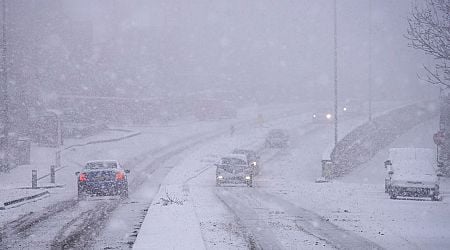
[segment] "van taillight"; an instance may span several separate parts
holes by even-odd
[[[123,172],[117,172],[116,175],[116,180],[124,180],[125,178],[125,173]]]
[[[81,173],[79,176],[79,181],[82,182],[87,181],[87,177],[85,173]]]

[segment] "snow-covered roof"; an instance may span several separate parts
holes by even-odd
[[[105,163],[118,163],[118,161],[116,160],[89,160],[91,161],[87,161],[86,164],[91,163],[100,163],[98,162]]]
[[[391,148],[389,151],[389,159],[393,163],[397,161],[413,160],[422,161],[427,161],[431,163],[431,164],[435,163],[436,157],[435,152],[433,149],[425,148]]]

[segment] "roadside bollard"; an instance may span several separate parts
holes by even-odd
[[[33,189],[37,189],[37,170],[32,170],[32,187]]]
[[[322,177],[326,179],[326,180],[330,180],[331,179],[333,163],[331,160],[322,160]]]
[[[55,165],[51,165],[50,168],[50,182],[54,184],[55,182]]]

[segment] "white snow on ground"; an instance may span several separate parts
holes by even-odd
[[[129,222],[136,221],[136,216],[126,212],[129,210],[140,210],[145,215],[148,205],[146,208],[146,201],[152,200],[154,195],[157,191],[160,183],[164,180],[166,173],[178,164],[176,159],[183,159],[189,156],[192,152],[188,150],[189,154],[184,152],[180,155],[170,158],[168,162],[157,162],[158,167],[155,172],[147,176],[146,183],[136,192],[130,196],[129,202],[125,202],[114,213],[114,217],[106,227],[103,233],[96,244],[96,248],[120,248],[133,243],[133,236],[137,233],[136,229],[138,225]],[[249,129],[265,131],[272,126],[283,126],[284,121],[287,120],[286,116],[293,113],[298,113],[301,108],[304,112],[308,112],[312,109],[309,104],[294,104],[263,112],[265,119],[276,121],[269,124],[265,123],[258,123],[255,118],[255,109],[248,109],[250,113],[245,113],[243,109],[240,113],[241,121],[232,121],[236,128],[236,134],[242,133],[251,137],[251,138],[260,140],[264,138],[265,133],[248,133]],[[224,236],[222,228],[229,231],[230,237],[224,237],[231,239],[226,242],[238,243],[233,245],[241,245],[235,238],[240,236],[236,232],[235,228],[240,226],[234,223],[234,219],[226,223],[207,222],[206,225],[212,225],[211,230],[219,233]],[[310,114],[304,114],[299,118],[310,121]],[[225,139],[229,139],[229,131],[225,130],[223,134]],[[230,121],[227,120],[219,122],[225,126],[229,126]],[[225,140],[225,144],[230,145],[227,147],[234,147],[237,143],[230,143]],[[235,140],[240,141],[242,136],[235,135]],[[118,237],[122,239],[116,244],[111,239],[117,240]],[[188,172],[179,172],[185,174],[185,178],[192,169],[188,169]],[[227,220],[227,213],[229,212],[223,212],[225,220]],[[173,180],[174,178],[167,177],[167,180]],[[155,164],[150,161],[145,164]],[[244,139],[243,144],[249,141]],[[212,207],[217,208],[213,202]],[[184,179],[176,176],[179,180]],[[204,142],[209,145],[208,140]],[[197,145],[192,149],[197,149]],[[217,149],[213,152],[217,153]],[[121,225],[120,229],[117,225]],[[175,171],[180,171],[180,168]]]
[[[271,231],[278,242],[286,248],[329,248],[333,246],[313,235],[302,231],[297,218],[286,212],[290,207],[266,200],[258,204],[258,193],[242,197],[265,223],[262,227],[251,225],[239,219],[215,194],[215,170],[210,161],[218,155],[228,153],[235,147],[259,148],[269,128],[288,128],[291,133],[291,145],[286,150],[268,150],[263,153],[263,164],[261,173],[256,179],[256,188],[290,202],[294,205],[315,212],[335,224],[388,248],[423,248],[448,246],[448,221],[438,220],[449,211],[445,195],[450,192],[444,187],[444,202],[392,201],[384,194],[384,169],[381,164],[378,172],[369,167],[360,168],[349,176],[331,183],[318,184],[313,182],[320,174],[320,162],[323,151],[332,139],[332,125],[309,124],[311,108],[299,105],[297,111],[300,115],[237,130],[233,136],[226,135],[194,147],[167,162],[146,177],[148,181],[119,208],[107,226],[108,230],[103,237],[107,240],[114,228],[129,227],[126,223],[128,209],[146,209],[145,204],[138,204],[141,196],[155,197],[134,246],[148,249],[149,239],[151,246],[178,249],[181,242],[184,249],[240,249],[252,247],[255,239],[252,233],[261,229]],[[138,161],[145,153],[175,143],[184,137],[205,131],[226,130],[234,121],[222,122],[185,123],[179,126],[140,128],[142,135],[119,142],[91,145],[70,150],[63,153],[63,164],[68,166],[57,173],[57,183],[65,184],[64,188],[50,190],[50,197],[16,208],[0,212],[1,223],[29,212],[36,211],[54,202],[76,196],[76,184],[74,172],[78,170],[83,162],[93,159],[119,159],[132,171],[130,179],[138,178],[140,173],[134,170],[143,169],[150,161]],[[33,159],[41,161],[44,166],[52,162],[54,149],[40,149],[44,152]],[[341,131],[349,130],[362,120],[358,119],[341,124]],[[16,177],[20,183],[29,183],[29,169]],[[431,225],[437,228],[424,230],[432,234],[417,236],[423,228]],[[375,166],[383,156],[381,151],[368,166]],[[168,195],[182,202],[163,204]],[[405,137],[405,142],[414,141],[414,137]],[[292,114],[292,107],[286,109],[285,114]],[[48,183],[48,178],[42,180],[40,184]],[[422,227],[415,224],[418,217]],[[414,133],[423,134],[421,128]],[[249,117],[256,114],[240,114]],[[434,131],[433,124],[428,129]],[[80,206],[88,205],[87,201]],[[235,191],[240,188],[231,188]]]
[[[146,237],[141,237],[134,248],[135,249],[199,249],[197,250],[206,249],[203,243],[200,227],[196,224],[192,224],[192,221],[197,221],[197,219],[192,202],[183,198],[185,196],[177,196],[183,193],[180,186],[176,186],[165,185],[158,194],[154,203],[150,211],[148,220],[156,226],[150,226],[144,225],[147,229]],[[169,233],[170,238],[166,238]]]
[[[142,134],[122,141],[88,145],[80,147],[75,147],[64,151],[61,155],[63,169],[56,172],[56,183],[64,186],[61,188],[56,188],[48,189],[50,196],[45,199],[31,202],[22,206],[11,209],[7,209],[0,213],[0,223],[12,220],[26,213],[37,211],[53,203],[70,198],[76,198],[77,186],[75,172],[80,170],[84,163],[89,160],[98,159],[116,159],[123,163],[124,167],[132,170],[130,177],[131,181],[138,173],[133,170],[139,166],[135,166],[136,158],[146,152],[150,152],[168,145],[175,143],[183,138],[208,131],[216,131],[220,129],[226,129],[229,125],[216,122],[197,122],[190,124],[183,123],[179,126],[173,125],[169,127],[146,127],[139,128]],[[56,148],[37,147],[33,146],[31,165],[25,165],[12,169],[10,173],[0,175],[0,197],[5,197],[0,200],[9,199],[17,195],[21,196],[25,195],[26,190],[22,192],[16,188],[31,187],[31,169],[38,169],[38,177],[49,173],[50,165],[54,164]],[[119,134],[124,135],[120,132],[112,132],[108,131],[103,135],[101,134],[77,140],[71,138],[71,143],[78,144],[83,144],[92,140],[109,139]],[[45,186],[49,184],[50,178],[48,177],[38,181],[38,186]]]
[[[443,191],[444,200],[440,202],[409,200],[391,200],[384,192],[384,168],[383,163],[387,156],[387,149],[377,154],[372,160],[349,175],[331,183],[316,184],[311,178],[304,178],[306,172],[311,171],[301,163],[295,166],[291,162],[304,161],[314,155],[301,155],[298,151],[285,159],[289,162],[283,161],[282,168],[291,171],[292,175],[282,175],[277,171],[272,171],[273,177],[280,175],[280,179],[289,176],[295,176],[296,178],[283,179],[283,181],[277,184],[277,177],[265,182],[271,185],[270,192],[277,192],[288,200],[293,201],[300,206],[317,212],[336,224],[370,239],[388,249],[446,249],[450,244],[450,220],[447,215],[450,210],[448,199],[449,181],[444,179],[441,184]],[[432,140],[432,134],[437,130],[436,121],[430,121],[415,128],[399,138],[393,143],[391,147],[433,147]],[[280,162],[274,162],[270,165],[280,167]]]
[[[232,136],[228,135],[223,136],[192,151],[169,173],[161,187],[160,195],[163,199],[167,186],[175,193],[170,194],[176,197],[182,197],[187,204],[193,204],[197,218],[193,217],[189,224],[191,228],[200,227],[203,239],[208,249],[248,248],[251,244],[248,233],[242,230],[241,225],[236,224],[234,217],[214,194],[215,186],[215,169],[212,164],[215,157],[228,153],[236,147],[256,147],[262,144],[268,130],[273,127],[285,126],[289,124],[304,124],[311,119],[309,113],[266,124],[262,127],[258,126],[251,129],[239,130]],[[177,210],[185,205],[173,206],[161,206],[161,200],[155,200],[149,210],[134,246],[137,249],[157,249],[152,247],[164,245],[166,248],[179,249],[179,243],[170,239],[176,238],[182,242],[186,242],[190,244],[199,238],[191,238],[191,234],[180,234],[178,230],[165,230],[163,235],[154,236],[154,232],[158,232],[160,223],[168,224],[174,228],[178,228],[177,219],[164,216],[168,213],[173,215],[177,214]],[[159,215],[162,209],[166,209],[162,216],[166,220],[162,222]],[[190,206],[185,206],[186,213],[191,214]],[[179,192],[174,188],[177,184]]]
[[[231,138],[222,138],[201,147],[182,160],[168,175],[160,190],[164,190],[166,186],[171,188],[174,197],[183,197],[183,201],[193,205],[196,212],[196,217],[189,216],[192,228],[200,227],[204,243],[208,249],[249,248],[254,239],[250,231],[267,231],[273,233],[272,244],[276,241],[289,249],[334,248],[326,241],[320,239],[322,235],[302,231],[303,224],[298,222],[298,217],[291,217],[293,207],[307,208],[325,221],[336,225],[358,236],[362,236],[386,248],[436,248],[448,246],[446,223],[436,223],[436,230],[430,230],[435,236],[422,234],[422,238],[416,243],[412,238],[423,229],[415,223],[418,217],[423,225],[430,225],[428,221],[438,220],[448,209],[447,202],[391,201],[384,193],[384,169],[381,164],[378,174],[382,178],[376,179],[376,175],[372,175],[372,183],[356,171],[348,177],[355,176],[356,184],[343,179],[329,183],[314,183],[321,171],[320,161],[323,151],[332,139],[332,125],[306,125],[307,121],[303,116],[303,120],[290,118],[273,126],[247,131],[242,131]],[[215,188],[215,168],[203,162],[212,155],[228,154],[234,147],[256,147],[264,137],[262,130],[277,126],[291,128],[292,142],[287,150],[273,150],[265,151],[263,157],[264,164],[260,176],[256,177],[256,189],[278,196],[284,202],[276,202],[269,199],[257,200],[264,196],[242,187],[228,188],[239,195],[235,197],[249,204],[260,221],[253,225],[233,217],[233,213],[213,193],[221,188]],[[167,232],[159,238],[152,237],[148,232],[156,232],[160,223],[169,224],[177,228],[177,219],[165,216],[164,222],[153,223],[160,213],[171,213],[167,211],[161,211],[161,201],[155,201],[150,208],[135,244],[135,248],[144,248],[146,241],[142,239],[166,242],[173,238],[177,230]],[[341,130],[348,131],[362,120],[355,120],[341,123]],[[199,238],[187,235],[181,240],[190,244]],[[415,134],[426,134],[422,128],[416,128]],[[411,137],[406,135],[398,140],[411,141]],[[165,246],[177,249],[177,244],[173,243]],[[191,213],[191,205],[185,207],[187,214]],[[405,213],[397,218],[398,210]],[[318,221],[311,221],[312,225],[321,223]],[[178,211],[183,204],[173,208]],[[416,228],[406,233],[406,228]],[[235,227],[226,227],[227,222]],[[164,192],[160,192],[160,198],[164,197]],[[171,206],[166,206],[166,210],[172,210]],[[407,227],[402,227],[406,224],[412,224]],[[255,220],[250,213],[249,218]],[[413,145],[407,143],[401,146]],[[418,141],[418,145],[425,146]],[[377,155],[373,161],[377,161]],[[313,229],[309,231],[320,231]]]
[[[330,248],[327,243],[302,231],[289,216],[284,216],[276,210],[266,211],[268,215],[259,219],[265,223],[248,224],[251,219],[244,221],[240,220],[237,225],[234,221],[236,220],[225,205],[214,194],[216,189],[215,184],[215,167],[209,162],[212,156],[218,156],[229,153],[232,149],[239,147],[259,149],[263,143],[266,135],[270,128],[287,128],[291,130],[292,148],[301,143],[307,149],[312,146],[308,143],[295,139],[313,131],[319,131],[324,141],[328,142],[330,139],[331,125],[311,124],[311,113],[307,112],[303,114],[268,123],[261,127],[256,127],[249,130],[237,131],[233,137],[225,136],[209,143],[192,152],[185,158],[170,172],[162,186],[161,191],[167,186],[172,187],[178,185],[184,188],[177,188],[183,191],[172,193],[176,197],[184,197],[186,202],[193,203],[198,217],[189,223],[193,227],[200,226],[207,249],[249,248],[253,244],[252,240],[257,240],[251,233],[252,229],[261,232],[265,227],[268,231],[265,235],[273,235],[272,228],[276,233],[276,237],[280,238],[285,247],[294,248],[301,245],[311,248]],[[165,231],[164,236],[155,237],[154,232],[158,232],[158,228],[161,223],[169,224],[176,228],[178,222],[176,218],[169,218],[163,214],[165,221],[161,222],[158,215],[162,207],[159,200],[153,203],[143,224],[134,247],[138,249],[166,244],[167,248],[178,249],[178,243],[169,239],[180,238],[178,230]],[[272,156],[283,155],[286,151],[275,150],[275,152],[266,152],[265,159]],[[184,235],[182,242],[191,242],[198,239],[188,237],[191,235]],[[312,180],[321,173],[318,167],[310,176]],[[264,182],[265,174],[265,168],[258,178]],[[350,122],[354,124],[360,124],[358,119]],[[190,214],[190,208],[186,207],[186,213]],[[251,216],[262,216],[259,212]],[[164,192],[160,192],[160,196],[164,196]],[[165,207],[169,211],[173,207]],[[275,242],[275,238],[267,242]],[[310,153],[306,149],[303,153]],[[290,173],[281,173],[286,176]],[[312,164],[317,165],[317,161]],[[175,207],[177,211],[180,207]]]

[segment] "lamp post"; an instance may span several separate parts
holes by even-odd
[[[336,148],[338,141],[338,73],[337,62],[338,58],[337,49],[337,0],[334,0],[334,119],[334,144]]]
[[[372,21],[372,0],[369,0],[369,59],[368,86],[368,117],[369,121],[372,121],[372,51],[372,36],[373,32]]]
[[[1,115],[3,122],[3,129],[2,134],[4,138],[2,139],[3,145],[0,145],[1,148],[4,149],[4,155],[3,164],[5,165],[0,166],[0,170],[5,171],[9,171],[9,162],[10,164],[9,157],[9,98],[8,93],[7,70],[7,54],[6,31],[6,0],[2,0],[2,35],[1,40],[2,46],[1,51],[2,49],[2,63],[1,67],[2,73],[2,82],[0,83],[1,93]]]

